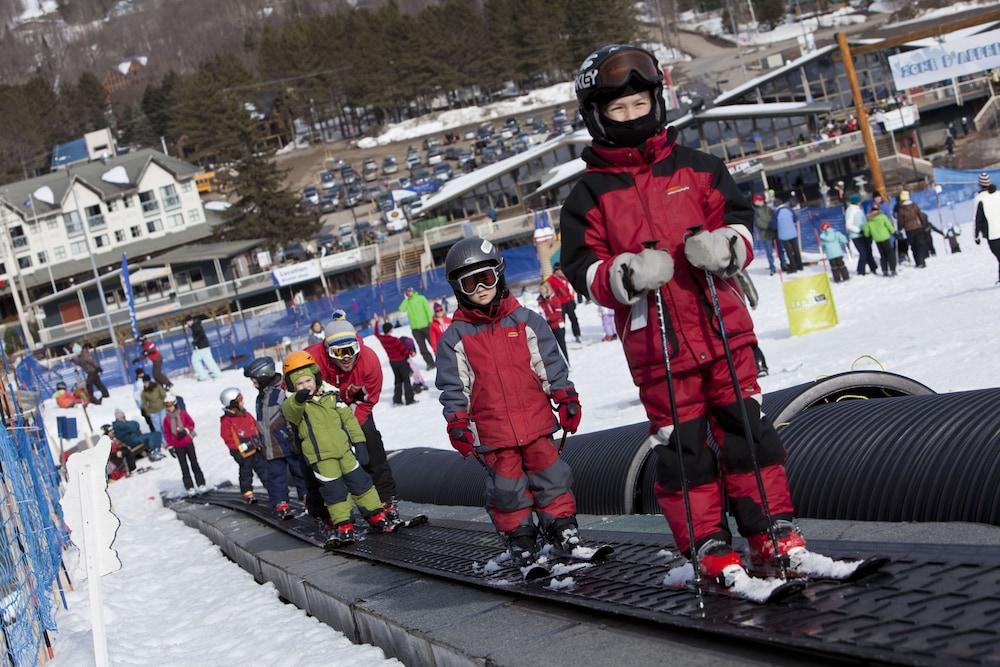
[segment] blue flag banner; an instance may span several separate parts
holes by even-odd
[[[134,338],[138,339],[139,335],[139,329],[136,315],[135,302],[130,279],[126,253],[122,253],[120,278],[127,302],[132,330]]]

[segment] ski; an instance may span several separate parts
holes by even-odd
[[[324,551],[332,552],[337,550],[340,548],[354,544],[355,539],[342,539],[335,535],[330,535],[325,541],[323,547]]]
[[[705,580],[701,581],[701,593],[764,605],[778,602],[798,594],[806,588],[808,581],[801,579],[792,579],[786,580],[753,576],[740,566],[729,566],[720,577],[721,581]],[[693,579],[693,571],[689,562],[681,566],[672,568],[664,578],[664,585],[675,590],[686,590],[698,594],[698,590]]]
[[[579,545],[575,547],[570,551],[564,551],[555,547],[552,548],[551,554],[553,558],[587,562],[600,562],[605,560],[615,553],[614,547],[609,544],[601,544],[594,546],[589,546]]]
[[[539,560],[518,568],[525,582],[531,582],[549,576],[551,572],[549,566],[541,560]]]
[[[791,555],[788,571],[789,576],[801,580],[855,582],[875,573],[890,562],[890,558],[883,556],[874,556],[859,560],[834,558],[802,549],[803,553]],[[776,576],[780,573],[777,566],[751,567],[751,572],[763,576]]]
[[[410,528],[423,525],[428,524],[429,520],[427,516],[423,514],[419,514],[395,524],[396,528]]]

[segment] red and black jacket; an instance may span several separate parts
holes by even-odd
[[[647,241],[655,241],[655,248],[668,251],[674,260],[674,276],[661,290],[667,314],[672,371],[687,371],[725,356],[703,272],[687,263],[684,252],[684,239],[694,226],[710,232],[728,225],[740,233],[746,244],[747,264],[752,260],[752,206],[740,191],[720,158],[675,143],[677,132],[671,127],[648,140],[642,148],[613,148],[595,145],[582,153],[588,169],[566,199],[561,214],[562,268],[576,289],[590,294],[593,300],[614,310],[616,325],[636,385],[662,378],[665,374],[655,302],[650,294],[638,309],[620,303],[612,296],[609,271],[613,258],[624,252],[640,253]],[[752,320],[733,281],[715,278],[724,321],[733,347],[755,344]],[[645,311],[646,326],[641,326],[641,314]]]

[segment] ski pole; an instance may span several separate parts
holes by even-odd
[[[558,449],[558,454],[561,455],[565,446],[566,441],[568,433],[564,428],[563,430]]]
[[[670,361],[669,347],[666,331],[666,323],[669,317],[664,306],[660,288],[655,288],[654,293],[662,349],[664,356],[664,363],[671,418],[673,423],[673,433],[677,454],[677,460],[681,481],[681,487],[688,533],[690,558],[694,572],[694,579],[700,608],[704,608],[700,567],[695,536],[688,481],[686,476],[679,429],[680,422]],[[642,244],[649,249],[654,249],[657,241],[651,240]]]
[[[783,579],[787,579],[787,569],[784,558],[779,555],[779,546],[774,524],[766,494],[747,412],[742,396],[742,392],[719,303],[718,296],[712,272],[705,268],[704,272],[711,298],[714,315],[719,325],[719,329],[728,368],[731,379],[738,408],[756,482],[761,499],[761,505],[768,524],[768,531]],[[691,235],[701,232],[701,226],[691,227]],[[740,241],[735,238],[731,241]]]

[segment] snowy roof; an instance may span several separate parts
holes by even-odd
[[[263,245],[264,241],[260,239],[249,239],[234,241],[191,244],[177,247],[142,264],[144,267],[178,263],[187,263],[211,261],[225,259],[240,255]]]
[[[789,71],[805,64],[837,49],[837,45],[828,45],[816,49],[762,75],[746,82],[729,91],[723,93],[714,99],[714,104],[718,106],[723,104]]]

